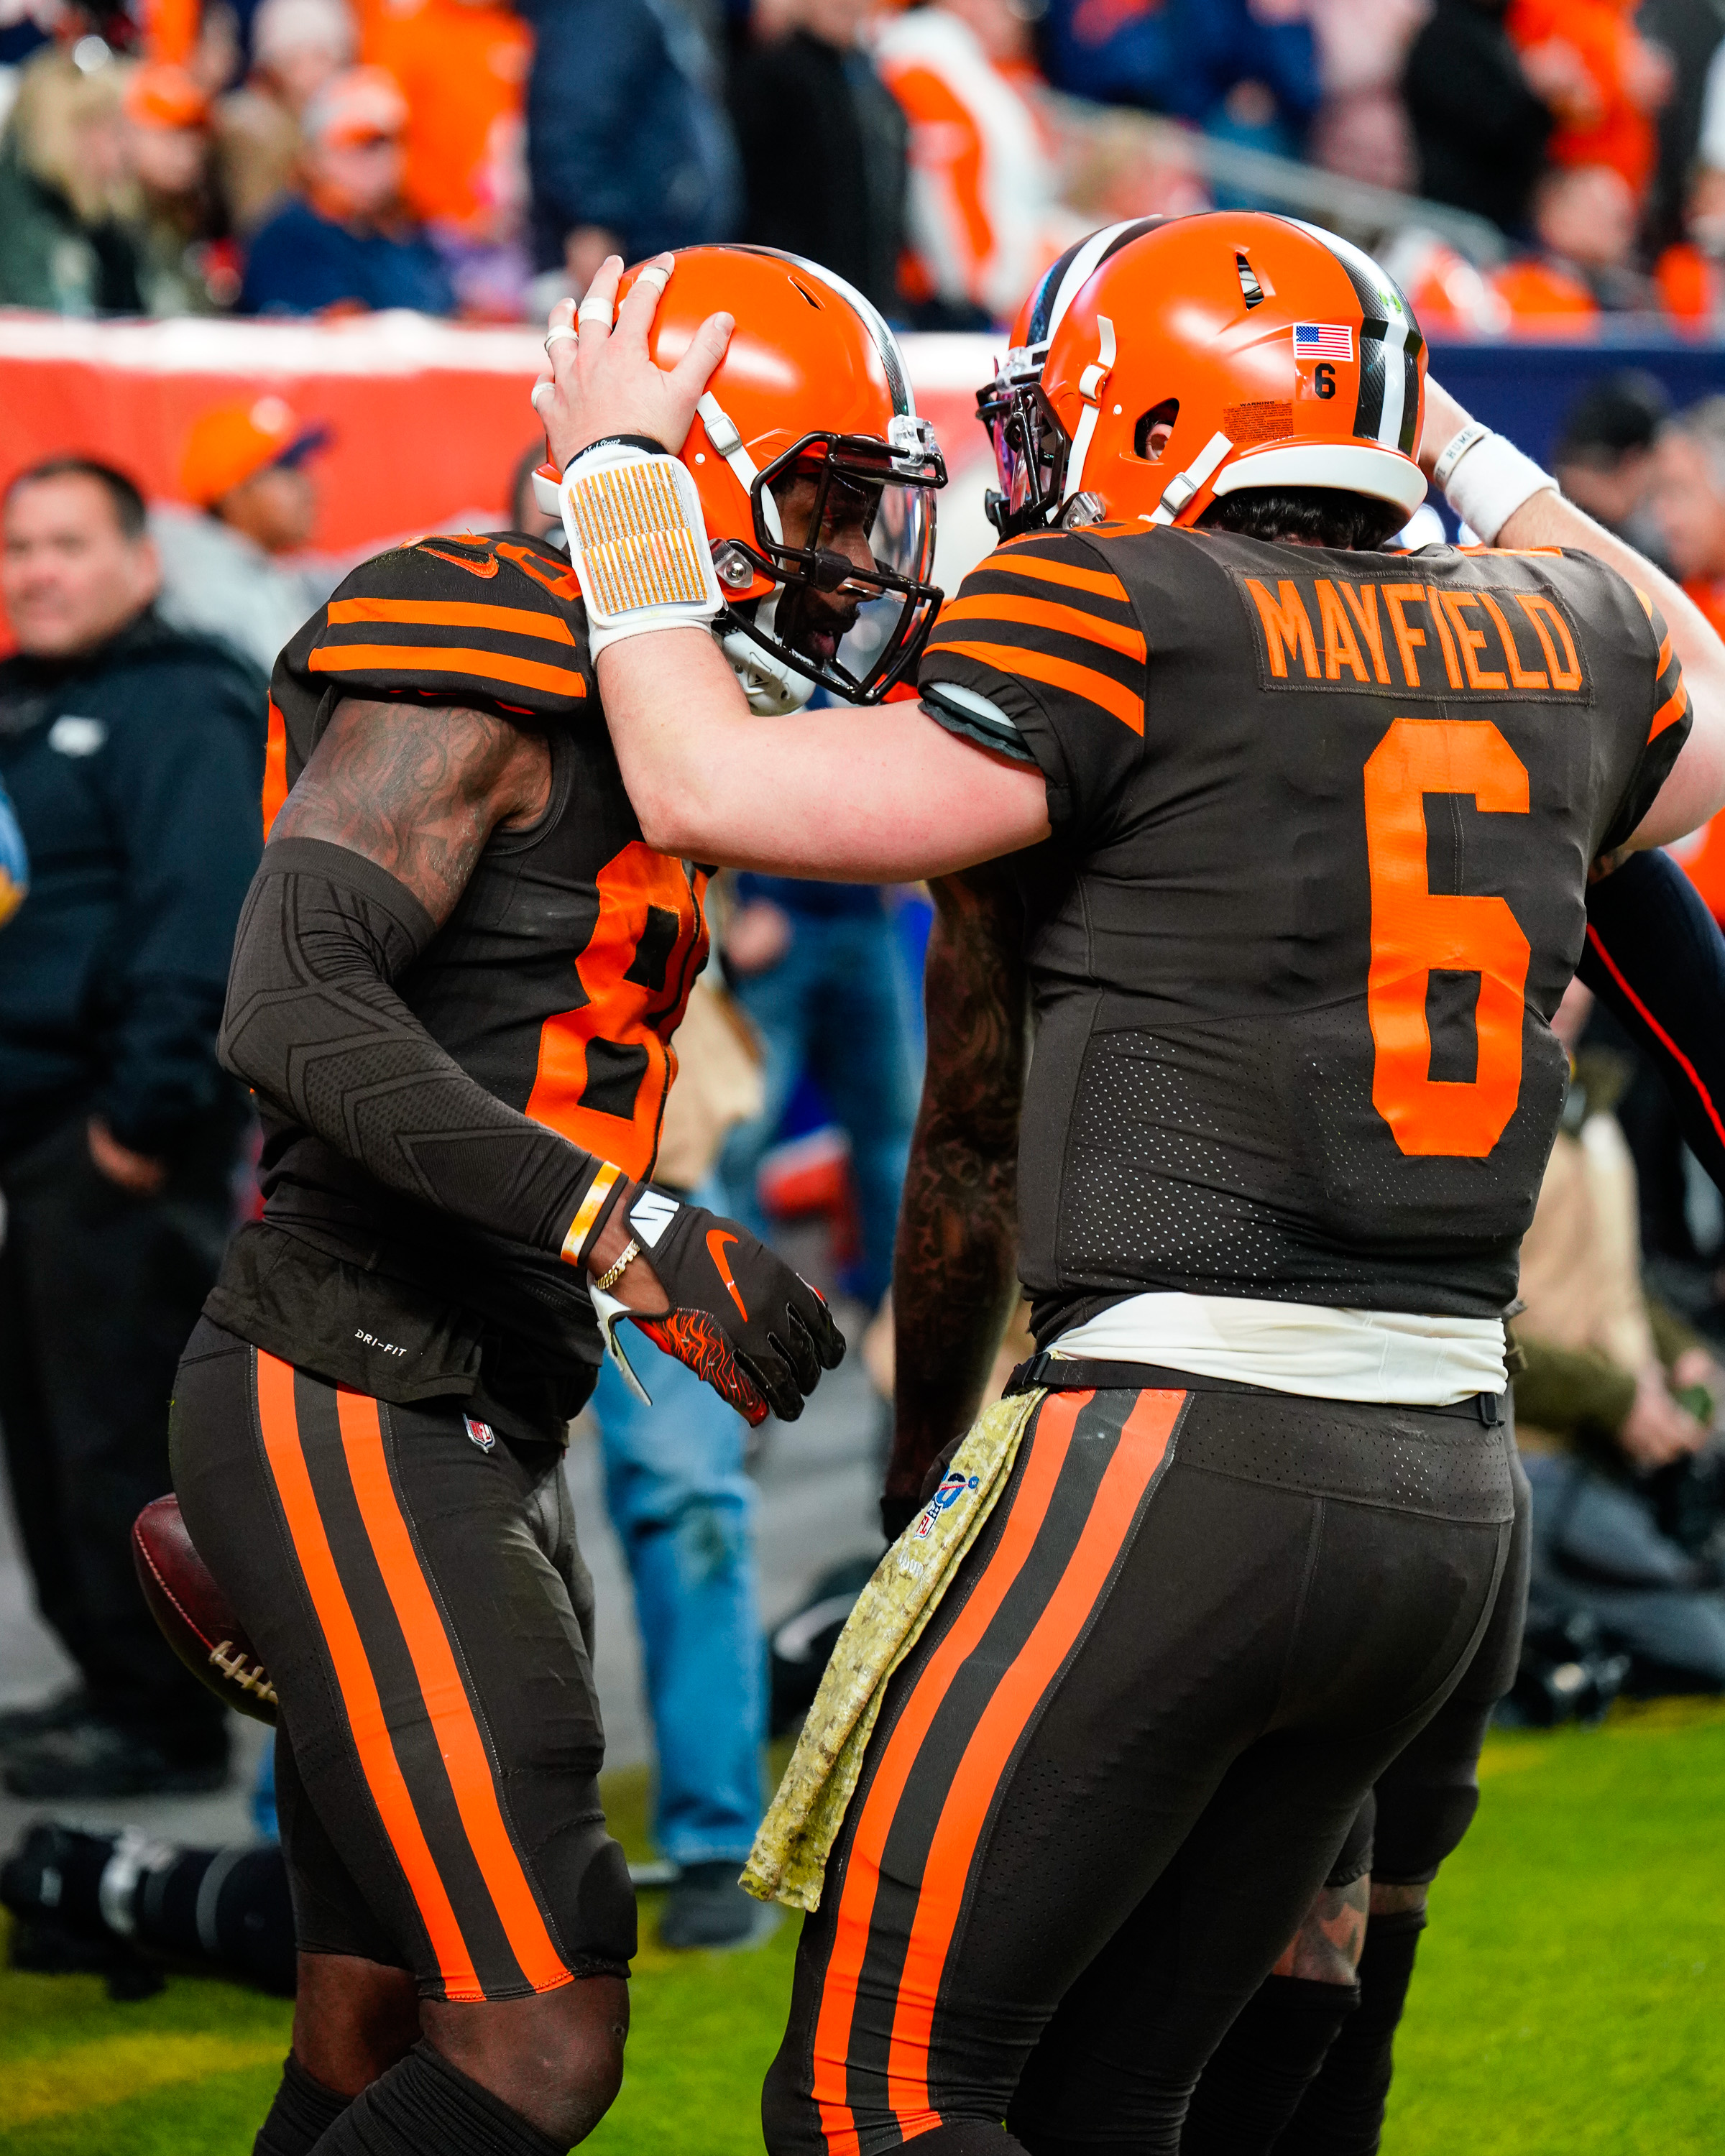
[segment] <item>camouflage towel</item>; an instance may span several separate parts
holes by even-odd
[[[964,1438],[935,1497],[886,1555],[855,1604],[834,1650],[787,1771],[756,1838],[741,1884],[754,1897],[814,1912],[819,1908],[826,1863],[858,1781],[887,1681],[916,1644],[1005,1486],[1021,1438],[1044,1393],[1034,1389],[987,1408]]]

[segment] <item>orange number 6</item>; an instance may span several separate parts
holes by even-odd
[[[1364,802],[1371,898],[1371,953],[1368,997],[1369,1021],[1376,1050],[1372,1098],[1404,1155],[1481,1158],[1489,1153],[1515,1112],[1522,1083],[1524,996],[1530,947],[1507,901],[1500,896],[1436,895],[1429,891],[1425,794],[1471,795],[1482,813],[1528,813],[1528,773],[1495,725],[1486,721],[1426,721],[1398,717],[1364,767]],[[1430,1038],[1425,1014],[1429,978],[1434,969],[1479,973],[1476,1075],[1471,1081],[1436,1081],[1430,1076]]]

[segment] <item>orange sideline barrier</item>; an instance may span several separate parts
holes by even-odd
[[[314,547],[344,553],[411,531],[501,520],[515,462],[540,437],[526,396],[542,356],[539,334],[530,328],[470,328],[400,312],[316,324],[191,320],[112,324],[0,311],[0,486],[26,465],[54,451],[87,451],[130,470],[151,500],[180,501],[180,451],[192,422],[208,406],[270,393],[286,398],[305,422],[327,422],[335,438],[316,466],[323,503]],[[932,418],[955,468],[973,464],[986,448],[974,418],[973,390],[991,370],[993,345],[988,338],[939,336],[906,340],[921,407]]]

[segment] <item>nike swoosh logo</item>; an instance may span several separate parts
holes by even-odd
[[[710,1255],[727,1291],[745,1322],[748,1321],[748,1312],[735,1282],[725,1252],[725,1245],[738,1243],[739,1238],[734,1234],[717,1229],[708,1232],[706,1240]]]
[[[493,578],[498,574],[499,564],[495,557],[488,556],[477,562],[462,556],[454,554],[422,542],[418,550],[449,564],[458,567],[481,579]]]

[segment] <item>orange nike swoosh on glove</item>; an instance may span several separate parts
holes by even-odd
[[[740,1239],[734,1234],[716,1229],[708,1232],[706,1240],[710,1255],[726,1289],[745,1322],[748,1322],[748,1312],[734,1281],[723,1249],[726,1245],[737,1243]]]

